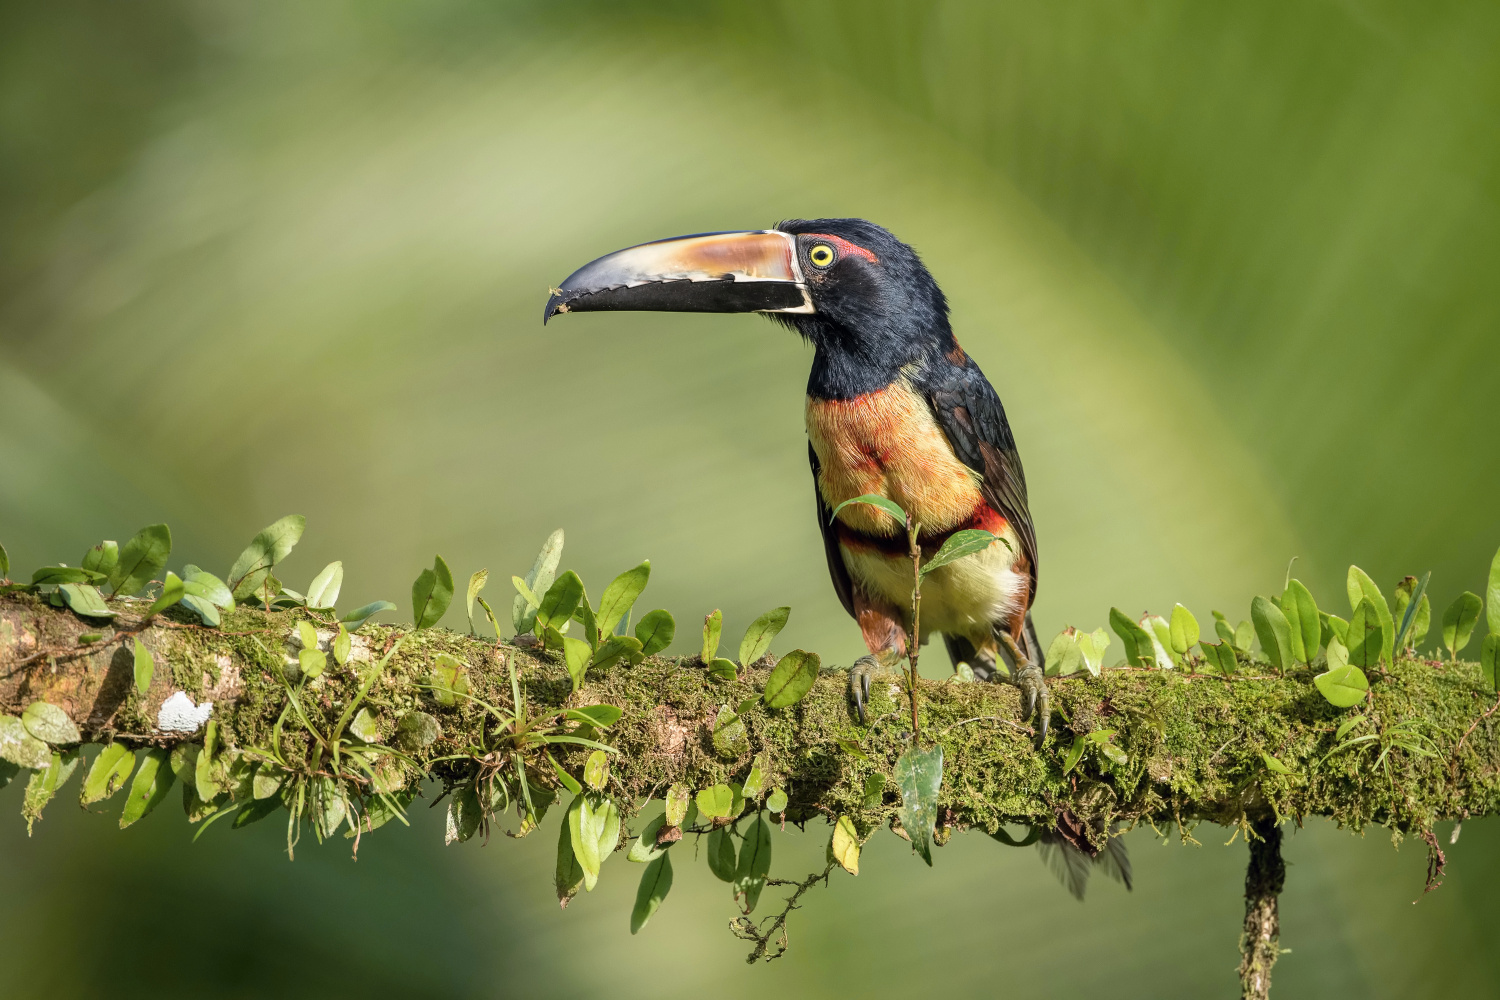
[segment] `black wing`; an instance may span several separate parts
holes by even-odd
[[[1028,608],[1035,598],[1038,567],[1036,536],[1028,505],[1026,481],[1013,436],[1001,402],[993,386],[970,360],[965,366],[948,368],[926,387],[930,405],[960,460],[982,476],[982,494],[987,503],[1010,523],[1018,537],[1031,579],[1031,592],[1027,602]]]
[[[814,485],[814,491],[818,520],[824,543],[827,562],[834,588],[842,604],[851,617],[856,617],[853,600],[852,583],[841,554],[836,529],[832,522],[832,510],[824,500],[818,483],[820,468],[819,459],[810,442],[808,450]]]

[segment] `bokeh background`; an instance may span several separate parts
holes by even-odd
[[[827,582],[812,507],[800,416],[809,349],[759,317],[583,315],[540,326],[547,288],[593,256],[646,239],[826,214],[870,217],[917,246],[949,295],[959,336],[1005,398],[1027,467],[1042,551],[1039,627],[1102,625],[1109,608],[1245,612],[1251,595],[1280,587],[1289,559],[1326,607],[1341,604],[1345,567],[1356,561],[1384,584],[1430,568],[1436,608],[1478,583],[1500,537],[1500,455],[1493,443],[1500,301],[1500,7],[1478,1],[986,2],[579,3],[58,0],[0,4],[0,536],[21,573],[162,519],[174,526],[174,560],[223,570],[255,531],[282,513],[305,513],[309,532],[280,575],[299,589],[331,558],[346,562],[345,604],[407,599],[411,579],[439,551],[459,574],[523,572],[549,530],[567,528],[565,559],[593,588],[648,555],[655,573],[645,600],[687,623],[721,606],[729,635],[774,604],[795,609],[781,641],[847,664],[860,647]],[[171,808],[124,833],[61,796],[28,841],[15,785],[0,794],[0,993],[56,997],[801,996],[896,994],[1189,997],[1233,994],[1244,848],[1205,826],[1195,848],[1133,832],[1137,890],[1098,881],[1079,906],[1030,852],[959,836],[928,871],[889,835],[871,841],[862,874],[809,897],[781,962],[746,969],[727,890],[700,867],[680,866],[674,894],[639,938],[627,934],[637,869],[615,858],[596,892],[560,914],[550,894],[552,835],[443,849],[438,810],[368,840],[353,863],[345,846],[304,847],[288,864],[274,823],[190,840]],[[1495,994],[1500,826],[1469,823],[1443,888],[1419,903],[1424,851],[1311,823],[1291,836],[1278,996],[1416,997]],[[814,868],[827,832],[779,835],[775,875]]]

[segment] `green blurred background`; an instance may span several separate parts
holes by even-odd
[[[957,333],[1006,399],[1028,472],[1042,553],[1039,627],[1102,625],[1109,608],[1245,612],[1250,595],[1280,587],[1288,559],[1325,605],[1339,605],[1350,561],[1383,583],[1430,568],[1436,607],[1478,584],[1499,537],[1500,453],[1486,444],[1499,353],[1500,7],[1480,2],[775,3],[137,2],[0,3],[0,536],[21,573],[161,519],[174,526],[174,560],[222,570],[254,532],[282,513],[305,513],[310,528],[281,575],[299,590],[330,558],[346,562],[345,603],[407,598],[411,578],[440,551],[457,572],[521,573],[550,529],[567,528],[565,560],[594,588],[646,555],[656,571],[646,600],[687,621],[722,606],[729,635],[776,603],[795,608],[783,640],[847,664],[861,645],[828,586],[812,510],[800,414],[809,350],[759,317],[575,316],[541,328],[546,288],[595,255],[647,239],[820,215],[868,216],[917,246],[951,298]],[[929,872],[889,835],[871,841],[862,874],[809,897],[782,962],[746,970],[727,891],[700,866],[680,867],[674,895],[639,938],[627,934],[636,869],[615,858],[596,892],[559,914],[550,892],[552,836],[443,849],[436,812],[366,841],[356,864],[342,844],[285,858],[275,823],[199,841],[169,809],[124,833],[61,798],[27,841],[15,786],[0,794],[0,987],[13,996],[717,996],[947,993],[1193,997],[1233,994],[1244,848],[1203,827],[1201,849],[1132,834],[1137,890],[1098,881],[1080,907],[1036,859],[978,836],[956,837]],[[1500,963],[1485,931],[1499,916],[1500,826],[1469,823],[1444,887],[1419,903],[1424,851],[1313,824],[1291,836],[1278,996],[1413,997],[1496,994]],[[776,875],[811,870],[827,832],[778,836]]]

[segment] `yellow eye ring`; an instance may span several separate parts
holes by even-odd
[[[835,254],[832,248],[826,244],[818,243],[811,248],[808,255],[810,262],[817,267],[827,267],[833,262]]]

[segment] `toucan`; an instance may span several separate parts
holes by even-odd
[[[1023,720],[1036,716],[1039,739],[1046,735],[1050,710],[1042,654],[1030,613],[1038,587],[1037,539],[1028,506],[1026,481],[1013,434],[997,391],[953,335],[945,296],[913,248],[873,222],[847,219],[787,220],[768,230],[703,233],[646,243],[603,256],[577,270],[553,290],[544,310],[544,323],[559,313],[625,310],[761,313],[799,333],[814,349],[804,416],[817,515],[832,583],[844,608],[857,622],[868,650],[850,669],[850,692],[862,723],[873,676],[892,671],[905,655],[914,580],[906,526],[876,506],[853,504],[832,513],[850,498],[872,493],[893,500],[918,524],[921,558],[928,558],[957,530],[982,527],[999,537],[986,548],[935,570],[922,583],[920,643],[941,632],[955,667],[966,662],[978,680],[1010,680],[1021,689]]]

